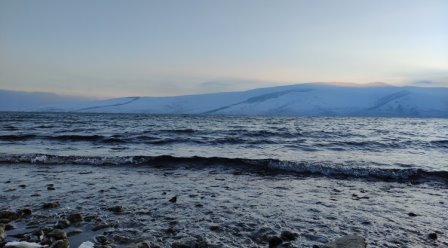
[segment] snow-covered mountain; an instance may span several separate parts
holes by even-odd
[[[311,116],[383,116],[406,117],[448,117],[448,88],[398,87],[383,85],[370,85],[366,86],[348,85],[337,85],[314,83],[310,84],[302,84],[256,89],[247,91],[167,97],[130,97],[96,101],[88,101],[72,103],[53,104],[31,108],[27,110],[50,111],[126,113],[182,114],[244,115],[288,115]]]
[[[59,105],[68,104],[79,104],[86,101],[88,99],[83,97],[67,96],[63,96],[51,93],[39,92],[26,92],[6,90],[0,90],[0,111],[33,111],[40,110],[41,106]]]

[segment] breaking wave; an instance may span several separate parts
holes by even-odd
[[[132,166],[141,166],[145,165],[159,167],[180,165],[185,166],[200,167],[219,166],[249,169],[256,171],[268,171],[278,173],[291,173],[306,176],[319,176],[348,179],[355,178],[364,178],[388,181],[409,182],[441,181],[448,184],[448,171],[428,171],[423,169],[411,168],[395,168],[365,167],[347,164],[338,164],[330,162],[288,161],[273,159],[256,159],[213,157],[202,157],[198,156],[186,157],[177,157],[168,155],[154,156],[117,156],[113,157],[91,156],[63,156],[44,154],[26,154],[20,155],[4,154],[0,156],[0,164],[21,164],[56,165],[84,165],[105,166],[109,165]]]

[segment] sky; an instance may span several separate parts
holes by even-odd
[[[117,1],[113,0],[79,0],[75,1],[45,0],[0,0],[0,89],[53,92],[61,94],[108,97],[144,95],[151,96],[179,95],[223,91],[231,91],[306,82],[347,82],[363,84],[374,82],[384,82],[397,85],[448,86],[448,0],[281,0],[277,1],[263,0],[227,0],[223,1],[211,0],[160,0],[156,1],[142,0]]]

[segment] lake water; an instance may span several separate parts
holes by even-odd
[[[183,116],[131,114],[86,114],[52,113],[1,113],[0,118],[0,145],[1,161],[5,163],[87,164],[103,165],[110,164],[131,165],[173,162],[177,163],[188,162],[207,163],[207,160],[218,160],[230,166],[248,165],[294,172],[327,175],[339,175],[353,177],[405,178],[435,176],[446,177],[448,170],[448,119],[363,118],[282,117]]]

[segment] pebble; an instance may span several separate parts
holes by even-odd
[[[96,235],[98,236],[94,236],[96,237],[94,238],[97,243],[103,244],[107,244],[108,242],[107,237],[103,235]]]
[[[4,224],[0,224],[0,241],[3,241],[6,237],[5,229],[5,225]]]
[[[220,226],[214,225],[213,225],[209,227],[210,230],[216,232],[220,231],[221,230]]]
[[[6,231],[13,230],[15,229],[15,226],[11,224],[5,224],[4,227],[5,232]]]
[[[274,248],[278,246],[283,242],[282,239],[276,236],[271,236],[273,237],[270,237],[268,241],[269,247],[270,248]]]
[[[66,239],[61,239],[63,240],[58,240],[52,243],[50,247],[51,248],[69,248],[69,241]]]
[[[175,197],[172,197],[169,201],[173,203],[176,203],[177,201],[177,196],[173,196]]]
[[[78,213],[73,213],[75,214],[71,214],[66,218],[72,223],[78,223],[82,221],[83,221],[83,217],[82,215]]]
[[[409,211],[408,216],[413,217],[419,216],[418,215],[412,212],[410,212]]]
[[[438,236],[437,233],[430,233],[429,235],[428,233],[428,238],[432,239],[433,240],[437,240]]]
[[[116,213],[120,213],[124,211],[124,208],[121,206],[116,206],[108,208],[109,211]]]
[[[66,219],[61,219],[63,220],[59,220],[55,226],[55,227],[59,229],[63,229],[69,227],[71,223],[70,222],[70,221]]]
[[[50,202],[48,203],[44,203],[43,206],[44,209],[56,208],[60,206],[59,202]]]
[[[15,220],[17,217],[17,213],[16,213],[12,211],[4,210],[6,211],[1,211],[0,214],[0,219],[8,222],[12,220]]]
[[[47,236],[53,238],[57,240],[62,240],[67,238],[67,234],[63,230],[59,229],[55,229],[53,230],[47,234]]]
[[[284,230],[286,231],[282,231],[280,237],[283,241],[291,241],[297,239],[297,238],[299,235],[300,234],[296,233],[290,231]]]

